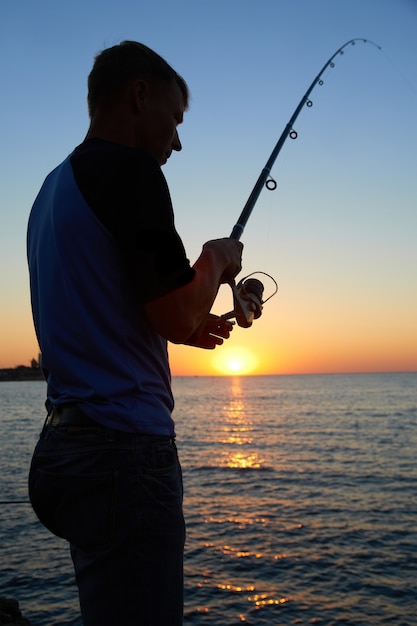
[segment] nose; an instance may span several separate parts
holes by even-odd
[[[172,143],[172,149],[176,151],[180,151],[182,150],[182,146],[181,142],[179,138],[178,132],[176,129],[175,132]]]

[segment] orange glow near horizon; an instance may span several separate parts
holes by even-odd
[[[301,343],[293,338],[285,341],[258,342],[248,341],[246,346],[242,345],[236,346],[226,344],[213,351],[200,350],[187,346],[169,345],[170,363],[173,376],[233,376],[256,375],[303,374],[366,372],[417,372],[417,353],[411,350],[409,346],[399,343],[395,346],[390,342],[379,346],[364,344],[360,347],[336,344],[332,346]],[[39,349],[33,331],[18,333],[12,327],[12,331],[3,335],[0,356],[0,368],[11,368],[21,365],[29,366],[32,358],[38,359]]]
[[[223,375],[247,375],[255,372],[259,363],[258,358],[255,353],[245,347],[237,346],[225,346],[224,348],[215,352],[211,361],[213,366],[217,372]]]
[[[181,345],[168,344],[172,376],[225,376],[375,372],[417,372],[417,334],[414,322],[395,326],[383,333],[383,342],[380,333],[368,323],[363,329],[349,329],[349,324],[345,324],[346,333],[341,332],[340,328],[332,329],[326,321],[303,323],[301,319],[287,318],[268,319],[265,313],[265,318],[249,329],[235,328],[230,339],[214,350],[204,350]],[[39,351],[28,307],[21,307],[17,313],[5,311],[7,323],[0,329],[0,368],[11,368],[20,365],[29,365],[32,358],[37,359]]]
[[[235,325],[230,338],[214,350],[205,350],[182,345],[168,344],[172,376],[226,376],[371,372],[417,372],[417,324],[412,304],[388,302],[375,313],[377,306],[371,302],[342,302],[339,306],[325,293],[315,294],[313,299],[298,289],[296,293],[290,291],[271,301],[265,308],[262,317],[247,329]],[[2,323],[0,329],[0,369],[30,364],[32,358],[37,359],[39,351],[32,321],[29,296],[27,289],[24,297],[16,298],[9,297],[2,302]],[[220,313],[231,308],[230,293],[226,290],[215,304],[214,312]]]

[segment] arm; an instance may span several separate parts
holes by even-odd
[[[173,343],[188,343],[205,347],[214,347],[223,340],[210,339],[209,345],[201,345],[194,342],[205,330],[209,333],[213,323],[213,316],[207,318],[217,294],[220,284],[230,281],[241,271],[241,264],[242,244],[238,241],[226,238],[210,241],[204,244],[202,252],[193,267],[195,271],[194,278],[186,285],[170,292],[166,295],[148,302],[144,305],[145,311],[152,326],[158,333]],[[228,326],[220,329],[219,336],[227,337],[231,327],[230,323]]]

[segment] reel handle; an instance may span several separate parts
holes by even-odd
[[[233,294],[234,310],[229,313],[222,316],[225,319],[236,318],[237,323],[240,327],[247,328],[251,326],[254,320],[259,318],[262,313],[262,299],[264,288],[263,284],[257,279],[249,278],[241,281],[236,285],[234,282],[230,284]]]

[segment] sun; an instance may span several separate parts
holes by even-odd
[[[251,373],[258,367],[258,358],[249,349],[238,346],[234,347],[220,347],[213,357],[213,366],[221,375],[246,375]]]
[[[238,373],[242,368],[242,362],[240,359],[236,358],[233,358],[229,361],[228,366],[231,372],[233,372]]]

